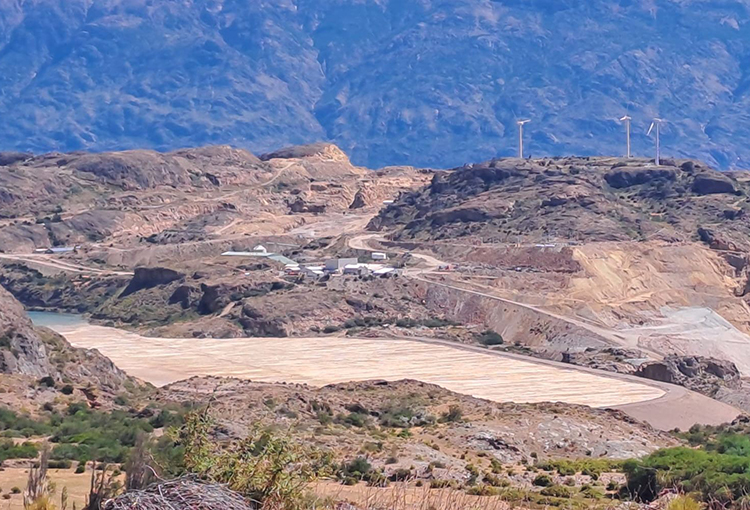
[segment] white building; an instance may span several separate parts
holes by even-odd
[[[293,264],[287,264],[284,269],[284,273],[289,276],[296,276],[300,274],[301,274],[301,269],[299,265]]]
[[[375,252],[373,253],[372,254],[372,259],[375,260],[387,260],[387,253]]]
[[[325,266],[325,270],[331,272],[342,270],[348,265],[354,265],[358,264],[358,258],[342,258],[340,259],[331,259],[326,261]]]
[[[322,266],[307,266],[302,268],[302,274],[309,277],[317,279],[325,276],[325,273]]]

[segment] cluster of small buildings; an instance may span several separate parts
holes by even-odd
[[[285,267],[284,273],[289,276],[304,275],[313,278],[320,278],[327,275],[380,276],[389,276],[398,274],[398,270],[383,263],[360,263],[357,258],[339,258],[327,260],[324,265],[308,265],[304,266],[297,264],[290,264]],[[387,256],[382,253],[373,253],[373,261],[383,261],[387,260]]]
[[[249,252],[230,251],[222,253],[222,256],[233,257],[252,257],[269,259],[284,265],[283,274],[287,276],[298,276],[302,275],[315,279],[330,275],[374,276],[378,277],[398,275],[399,270],[386,264],[387,254],[375,252],[371,254],[373,263],[360,263],[357,258],[343,258],[329,259],[322,265],[302,265],[297,262],[282,255],[270,252],[263,245],[258,245]]]

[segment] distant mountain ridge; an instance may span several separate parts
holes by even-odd
[[[663,138],[664,152],[671,156],[697,158],[723,169],[750,168],[750,72],[750,4],[740,0],[631,0],[575,2],[571,0],[426,0],[405,2],[394,0],[158,0],[0,0],[0,149],[32,152],[148,148],[163,150],[209,144],[229,144],[260,153],[285,145],[331,140],[352,156],[354,163],[375,167],[398,164],[444,168],[515,153],[517,117],[534,119],[528,127],[527,149],[533,156],[623,154],[624,130],[616,119],[628,112],[634,119],[634,152],[651,156],[654,142],[644,134],[652,116],[668,119]]]

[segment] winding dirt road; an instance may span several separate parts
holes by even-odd
[[[630,381],[637,380],[641,383],[662,389],[665,393],[659,398],[612,406],[637,419],[646,422],[659,429],[670,430],[677,428],[684,430],[697,423],[702,424],[717,425],[731,421],[742,412],[738,409],[678,386],[646,380],[626,375],[600,371],[583,367],[507,353],[501,353],[478,347],[450,343],[453,348],[460,349],[480,350],[486,354],[528,360],[532,360],[536,363],[559,368],[596,374],[605,378]],[[410,269],[404,272],[404,276],[426,283],[506,303],[566,322],[594,333],[619,345],[637,345],[637,337],[628,338],[615,331],[597,326],[584,321],[551,312],[533,305],[508,299],[486,292],[482,292],[433,280],[427,277],[441,267],[449,264],[429,255],[410,252],[410,255],[425,261],[425,267]],[[366,251],[380,251],[371,247],[369,242],[381,238],[380,234],[366,234],[349,239],[349,248]],[[446,341],[424,338],[419,341],[435,344],[444,344]],[[657,359],[661,357],[658,353],[647,351]]]

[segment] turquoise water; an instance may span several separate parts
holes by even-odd
[[[55,327],[66,326],[75,326],[85,324],[87,322],[81,315],[49,312],[33,312],[34,311],[27,313],[35,325],[54,329]]]

